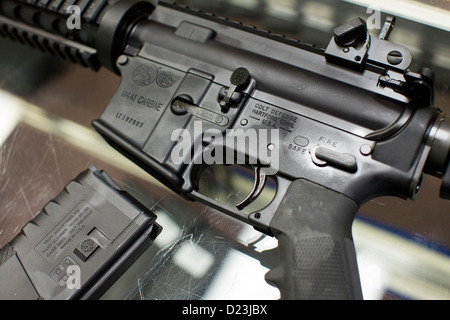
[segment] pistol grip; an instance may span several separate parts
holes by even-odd
[[[353,221],[358,209],[357,204],[349,198],[341,194],[306,180],[301,179],[292,182],[271,222],[270,228],[278,240],[279,264],[266,275],[266,281],[280,289],[281,299],[337,299],[362,299],[362,294],[354,246],[351,231]]]

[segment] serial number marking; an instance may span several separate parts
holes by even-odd
[[[140,121],[125,114],[121,113],[117,112],[119,113],[116,113],[115,117],[121,120],[139,128],[141,128],[144,126],[144,122]]]

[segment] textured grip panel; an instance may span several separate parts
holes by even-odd
[[[342,298],[342,294],[337,293],[346,286],[345,278],[342,277],[345,271],[342,250],[342,248],[338,242],[334,241],[332,237],[326,235],[297,241],[293,252],[294,260],[293,268],[294,272],[293,276],[295,285],[294,288],[296,298],[308,294],[311,298],[338,299]],[[317,257],[326,257],[326,259],[317,259]]]
[[[358,209],[356,203],[346,196],[305,180],[297,180],[292,182],[271,222],[270,228],[278,240],[279,264],[266,275],[266,280],[280,289],[282,299],[362,299],[361,289],[355,251],[351,234],[352,223]]]

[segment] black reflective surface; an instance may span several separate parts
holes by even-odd
[[[103,298],[108,299],[278,299],[278,290],[265,283],[263,276],[274,262],[275,253],[262,250],[276,247],[276,240],[264,236],[241,223],[198,203],[187,202],[162,186],[135,165],[110,148],[91,128],[90,122],[99,117],[119,84],[119,77],[104,69],[95,72],[70,64],[15,43],[0,38],[0,144],[0,247],[12,239],[26,222],[34,217],[49,199],[53,198],[68,181],[90,165],[106,170],[121,186],[155,211],[164,230],[155,243]],[[449,299],[450,280],[450,204],[439,198],[439,180],[428,176],[416,200],[410,201],[385,197],[373,201],[362,207],[353,227],[364,293],[367,299]],[[246,1],[193,0],[182,2],[192,7],[208,11],[323,47],[327,45],[334,27],[357,16],[373,20],[372,12],[365,6],[343,1],[258,0]],[[426,2],[411,1],[407,7],[402,7],[403,0],[383,9],[399,14],[390,40],[409,47],[414,57],[412,70],[425,66],[435,71],[436,105],[450,113],[450,13],[447,2],[433,2],[433,8]],[[220,194],[232,199],[240,187],[247,188],[251,177],[238,173],[231,178],[225,174],[229,184],[221,183]],[[416,21],[425,8],[436,14]],[[381,25],[387,14],[383,13],[380,21]],[[236,189],[227,195],[223,190]],[[376,36],[380,29],[370,31]],[[441,22],[438,17],[448,17]]]

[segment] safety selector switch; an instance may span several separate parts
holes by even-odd
[[[357,171],[357,165],[356,158],[352,155],[344,153],[338,152],[334,150],[324,147],[318,147],[311,155],[314,163],[319,166],[330,165],[337,168],[348,172],[353,173]]]
[[[244,96],[243,91],[247,88],[249,84],[251,79],[249,71],[245,67],[240,67],[233,71],[230,80],[231,85],[227,88],[222,88],[219,93],[219,102],[222,112],[227,112],[231,105],[237,105],[243,100]]]

